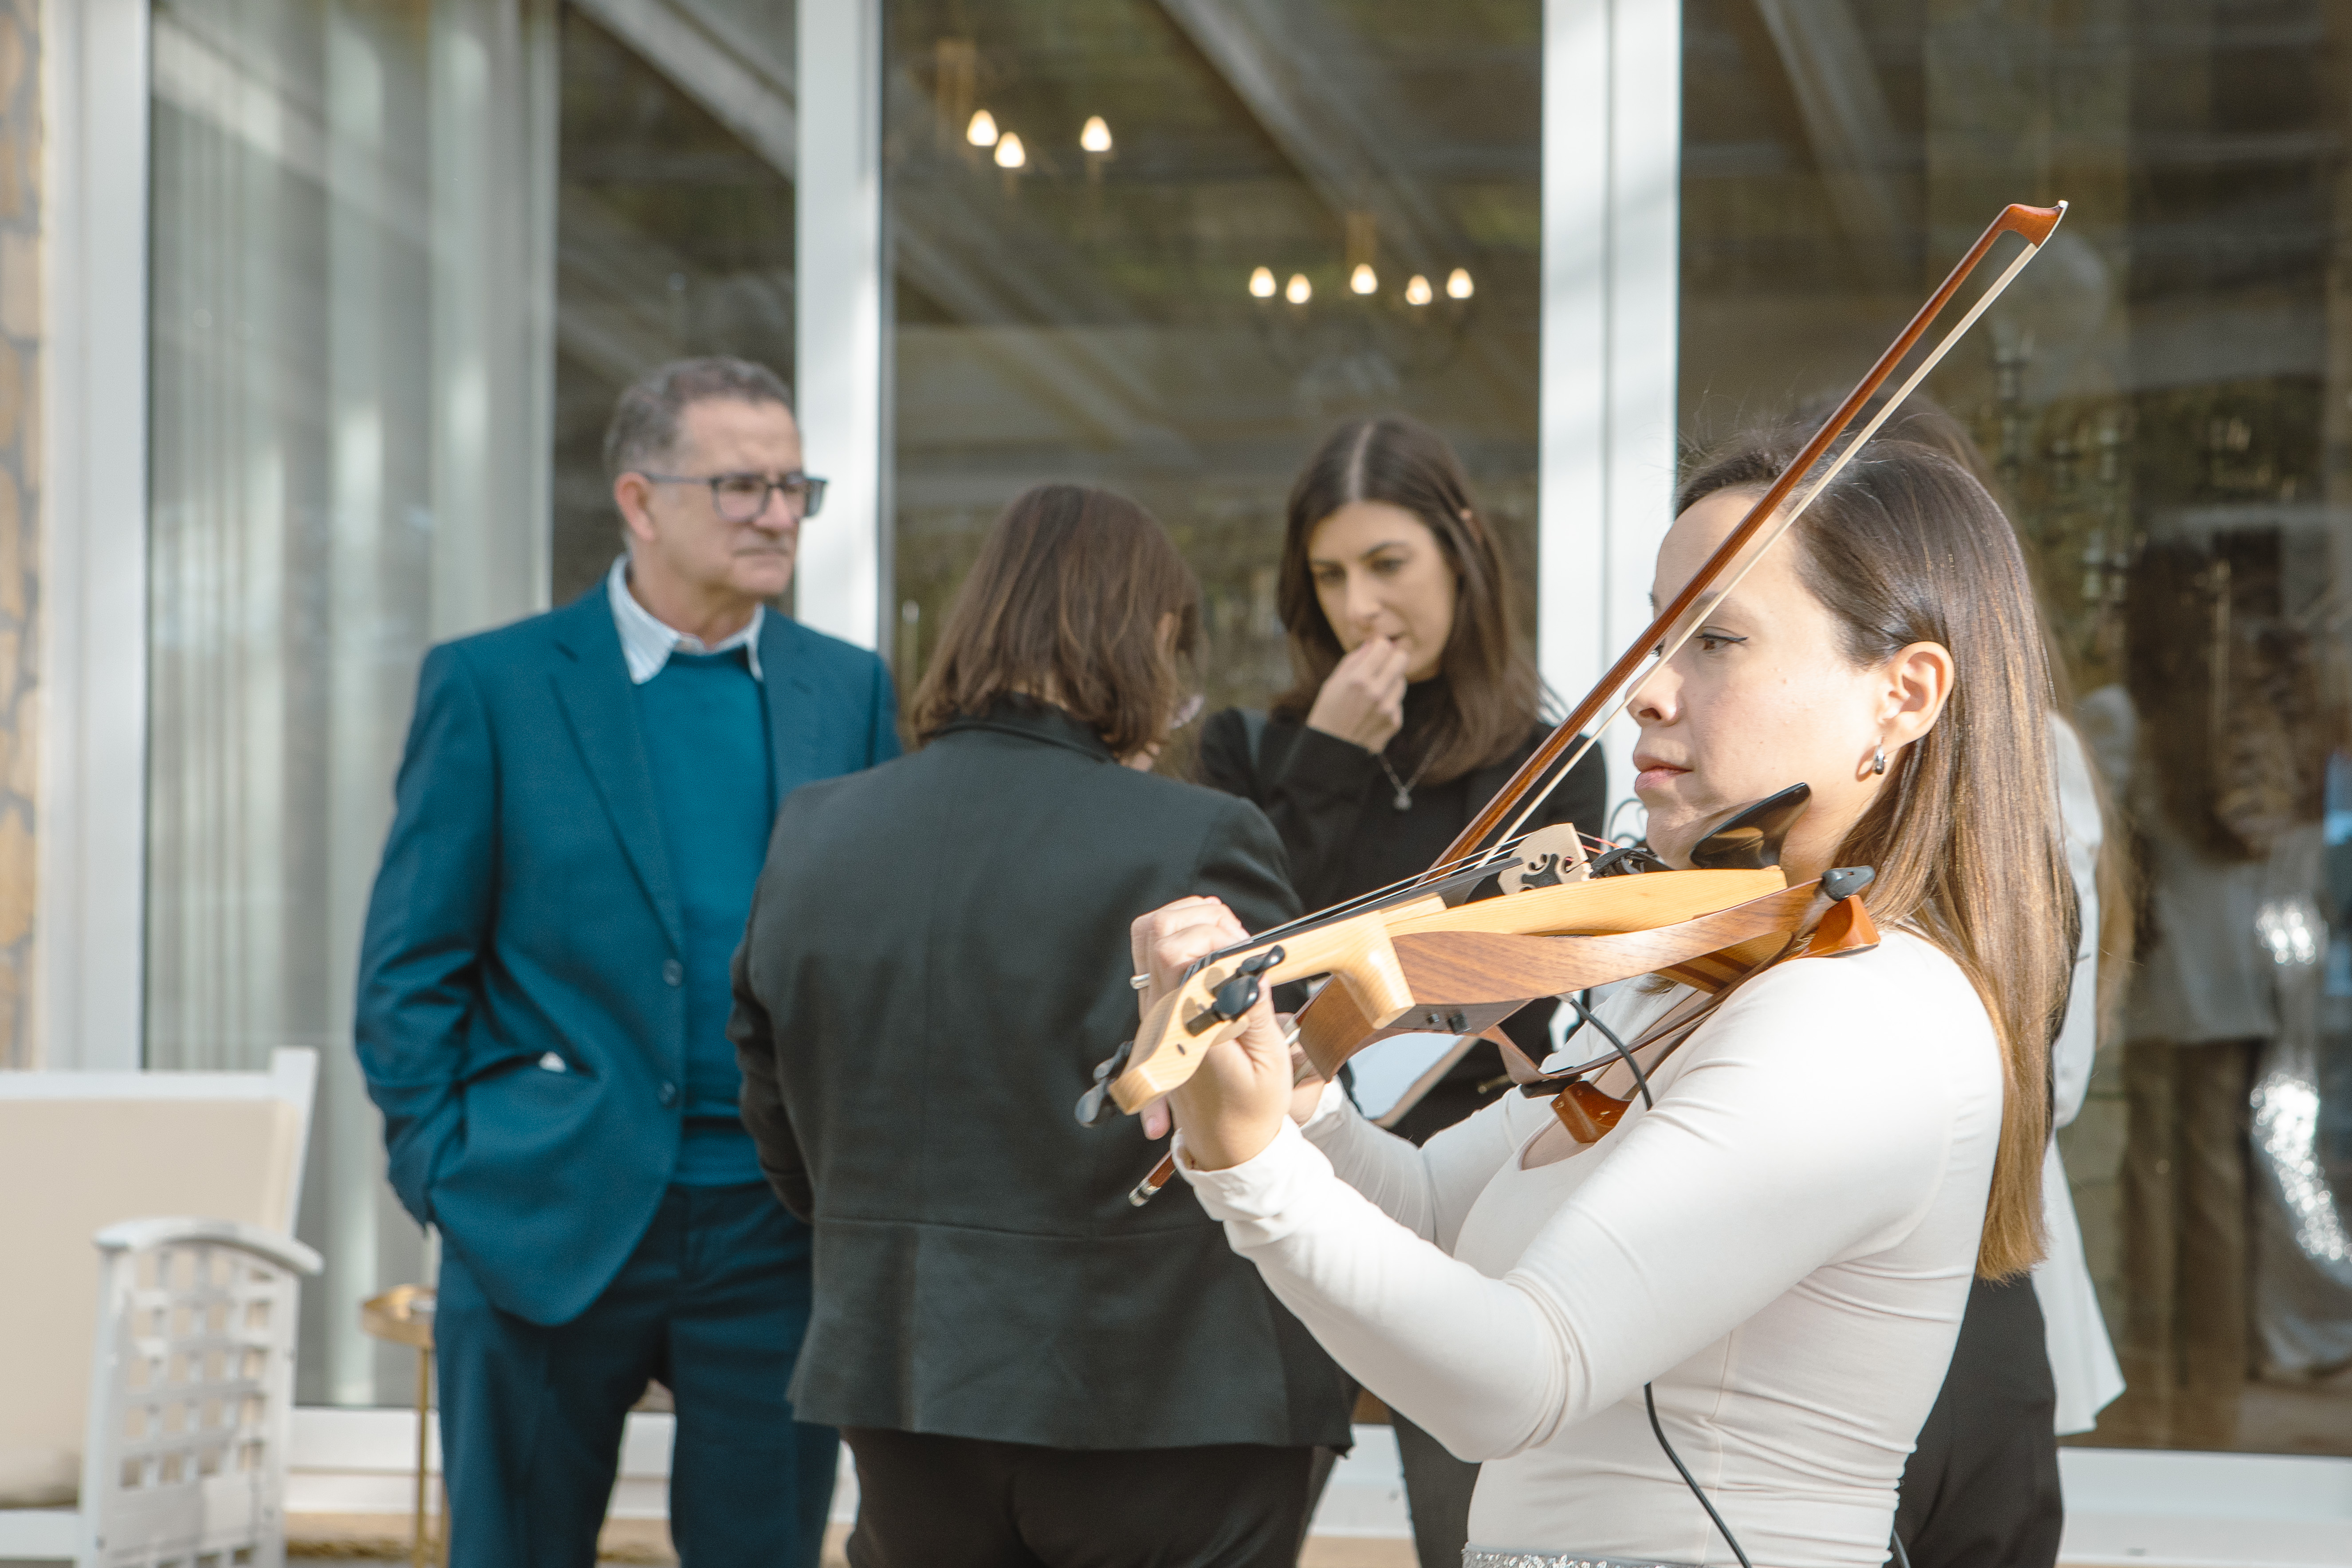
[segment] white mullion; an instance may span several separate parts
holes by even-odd
[[[799,0],[797,26],[797,96],[795,397],[807,469],[832,480],[822,515],[803,526],[794,595],[797,617],[813,627],[869,648],[881,642],[887,484],[883,399],[886,310],[881,193],[882,0]]]
[[[1649,595],[1656,550],[1670,524],[1677,464],[1681,6],[1645,0],[1614,0],[1610,105],[1610,315],[1607,596],[1603,614],[1608,656],[1612,657],[1645,628],[1654,616]],[[1627,721],[1613,726],[1602,747],[1609,760],[1612,801],[1631,795],[1635,728]]]
[[[1539,477],[1538,664],[1548,682],[1569,702],[1585,692],[1648,619],[1647,595],[1654,549],[1669,520],[1676,447],[1680,61],[1680,7],[1647,0],[1546,0],[1544,15],[1543,227]],[[1612,804],[1630,795],[1633,729],[1622,721],[1603,741]]]
[[[148,0],[47,0],[42,17],[44,121],[40,526],[41,774],[38,812],[34,1034],[47,1067],[135,1069],[142,1063],[148,687],[148,258],[151,13]]]

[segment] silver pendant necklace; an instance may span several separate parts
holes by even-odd
[[[1433,750],[1424,756],[1410,781],[1401,778],[1386,756],[1385,750],[1375,753],[1376,760],[1394,789],[1391,804],[1394,810],[1401,814],[1409,812],[1412,805],[1412,789],[1418,785],[1433,758]]]

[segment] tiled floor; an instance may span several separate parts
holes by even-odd
[[[2165,1388],[2143,1372],[2122,1396],[2102,1412],[2096,1430],[2069,1442],[2093,1447],[2157,1447],[2199,1451],[2352,1455],[2352,1370],[2299,1384],[2238,1382],[2210,1391]]]
[[[335,1561],[352,1568],[407,1568],[406,1541],[394,1535],[402,1521],[372,1518],[322,1516],[297,1517],[289,1542],[289,1558]],[[1411,1542],[1397,1540],[1319,1538],[1309,1541],[1299,1568],[1415,1568]],[[664,1530],[657,1524],[617,1521],[606,1528],[604,1564],[675,1563]],[[847,1568],[841,1547],[849,1527],[837,1524],[829,1531],[824,1568]]]

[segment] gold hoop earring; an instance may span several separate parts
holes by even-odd
[[[1883,775],[1886,769],[1886,758],[1882,745],[1874,746],[1871,770],[1873,775]]]

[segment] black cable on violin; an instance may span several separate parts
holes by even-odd
[[[1643,1384],[1644,1400],[1650,1424],[1658,1442],[1693,1494],[1701,1504],[1733,1552],[1741,1568],[1754,1568],[1727,1525],[1666,1438],[1656,1411],[1651,1384]]]
[[[1586,1025],[1590,1024],[1600,1031],[1609,1043],[1617,1058],[1627,1067],[1633,1077],[1645,1108],[1654,1109],[1654,1103],[1645,1075],[1628,1047],[1615,1032],[1591,1011],[1589,1003],[1590,988],[1580,994],[1563,997],[1580,1016],[1577,1026],[1565,1032],[1562,1037],[1562,1046]]]
[[[1650,1426],[1660,1447],[1726,1542],[1742,1568],[1753,1568],[1735,1535],[1669,1441],[1657,1414],[1652,1384],[1645,1382],[1643,1391]],[[1645,1074],[1619,1035],[1590,1009],[1587,992],[1564,997],[1578,1015],[1579,1024],[1562,1036],[1562,1045],[1588,1022],[1601,1031],[1634,1078],[1645,1109],[1654,1109],[1654,1101]],[[1906,1558],[1902,1568],[1909,1568]]]

